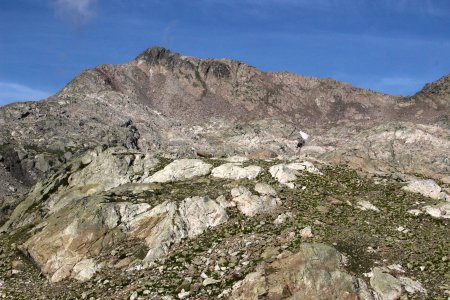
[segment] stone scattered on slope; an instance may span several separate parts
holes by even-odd
[[[414,180],[408,183],[408,185],[404,186],[403,189],[410,192],[417,193],[418,193],[426,197],[431,197],[429,198],[441,200],[450,201],[450,196],[444,192],[440,186],[433,180],[429,179],[425,180],[423,180],[417,179],[419,180]]]
[[[450,176],[445,176],[444,178],[443,176],[440,180],[445,184],[450,184]]]
[[[383,271],[381,268],[377,267],[372,270],[372,276],[370,280],[370,284],[380,299],[387,300],[394,300],[399,299],[402,294],[402,286],[401,281],[396,278],[390,274]]]
[[[138,293],[139,292],[135,291],[130,295],[129,300],[136,300],[138,297]]]
[[[260,196],[252,194],[247,188],[240,186],[240,187],[232,189],[231,194],[233,198],[232,201],[236,203],[239,210],[245,215],[251,217],[255,216],[256,214],[270,212],[282,203],[279,198],[275,198],[267,195]]]
[[[450,202],[446,201],[430,206],[426,206],[422,208],[427,214],[435,218],[450,219]]]
[[[376,211],[374,212],[379,212],[380,210],[375,206],[373,204],[366,200],[359,200],[357,203],[357,208],[358,208],[364,211],[369,210]]]
[[[264,183],[257,183],[254,188],[255,191],[261,195],[277,196],[277,193],[273,187],[268,184]]]
[[[293,188],[294,186],[291,182],[296,180],[298,175],[300,171],[305,171],[314,174],[319,175],[323,174],[311,163],[307,161],[302,162],[296,162],[288,164],[280,164],[270,167],[269,172],[273,178],[277,179],[279,183],[287,185],[289,187]]]
[[[237,163],[227,163],[215,168],[211,171],[211,175],[216,178],[229,179],[237,180],[245,178],[251,180],[256,178],[261,172],[262,168],[258,166],[251,166],[243,167]]]
[[[307,161],[302,161],[304,162],[294,162],[287,165],[289,167],[287,168],[293,169],[299,171],[304,171],[308,172],[312,174],[321,175],[323,175],[318,168],[315,167],[311,162]]]
[[[249,160],[247,157],[241,156],[232,156],[228,157],[224,160],[230,163],[243,163]]]
[[[213,166],[198,159],[180,159],[172,162],[166,166],[161,170],[156,172],[149,178],[144,180],[143,182],[158,183],[165,183],[169,182],[182,181],[209,174]]]
[[[72,272],[71,277],[79,281],[86,281],[92,278],[95,273],[100,269],[100,266],[96,263],[94,259],[90,258],[91,259],[86,259],[79,262],[74,266]]]
[[[283,164],[279,164],[271,167],[270,166],[269,172],[273,178],[277,179],[279,183],[284,184],[286,184],[297,179],[297,171],[288,167],[287,165]]]
[[[408,213],[414,215],[414,216],[418,216],[422,214],[423,212],[421,210],[417,209],[411,209],[407,211]]]
[[[177,294],[179,295],[177,295],[179,299],[183,299],[187,298],[190,294],[190,292],[189,291],[185,291],[184,289],[179,293]]]
[[[217,280],[213,278],[209,277],[208,276],[205,280],[204,278],[203,284],[202,282],[203,286],[207,286],[212,285],[218,283],[220,283],[220,280]]]
[[[232,201],[229,201],[224,195],[220,195],[220,196],[216,198],[216,202],[220,204],[221,206],[225,208],[234,207],[236,206],[236,203]]]
[[[411,294],[420,293],[425,295],[427,292],[420,282],[413,280],[410,278],[402,276],[400,276],[399,279],[400,280],[405,291],[409,294]]]
[[[338,251],[331,247],[321,244],[311,244],[305,243],[300,246],[299,252],[277,260],[269,264],[263,264],[258,267],[256,271],[248,274],[244,280],[240,281],[233,286],[229,299],[244,300],[265,298],[270,299],[360,299],[374,299],[372,298],[362,298],[361,296],[370,294],[362,280],[358,281],[358,279],[347,273],[343,267],[343,257]],[[361,283],[357,289],[355,282]]]
[[[276,225],[280,225],[286,222],[288,219],[293,217],[293,214],[289,212],[285,213],[283,213],[277,216],[273,223]]]
[[[389,300],[393,300],[400,299],[405,290],[409,294],[413,294],[417,293],[426,294],[426,291],[419,282],[413,280],[407,277],[402,276],[397,278],[390,274],[383,268],[375,267],[372,271],[372,276],[370,279],[370,284],[373,289],[378,297],[378,299]]]
[[[44,173],[48,171],[49,170],[51,166],[49,161],[44,154],[39,154],[34,157],[35,164],[35,168]]]
[[[308,226],[306,227],[301,230],[300,231],[300,237],[303,239],[307,239],[313,237],[313,235],[312,230],[310,226]]]

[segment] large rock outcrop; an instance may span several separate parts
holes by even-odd
[[[157,172],[147,179],[142,182],[151,182],[164,183],[168,182],[181,181],[191,179],[199,176],[203,176],[209,174],[212,168],[211,164],[204,163],[203,161],[196,159],[182,159],[171,162],[163,169]]]
[[[345,266],[347,262],[346,258],[334,248],[323,244],[317,244],[303,243],[297,253],[287,254],[271,263],[258,266],[257,270],[247,275],[244,280],[235,283],[231,291],[227,294],[230,299],[243,300],[262,299],[342,299],[365,300],[395,300],[406,294],[422,296],[427,296],[426,291],[420,283],[404,276],[395,277],[382,268],[375,267],[371,275],[369,287],[363,279],[351,275],[346,270]]]
[[[14,211],[8,221],[3,226],[0,230],[5,231],[12,225],[16,226],[25,225],[31,222],[36,218],[40,218],[40,215],[30,214],[27,218],[23,218],[24,214],[29,213],[29,208],[38,205],[42,207],[42,213],[47,214],[51,214],[61,209],[72,202],[82,198],[99,192],[106,191],[124,184],[141,181],[149,176],[153,169],[158,165],[159,161],[152,156],[137,152],[130,152],[126,149],[122,148],[114,148],[104,149],[99,147],[73,160],[65,165],[57,172],[48,177],[47,179],[36,184],[30,192]]]
[[[81,280],[87,280],[95,274],[96,269],[100,268],[94,261],[97,255],[126,239],[140,239],[149,249],[144,261],[150,262],[160,258],[168,252],[172,244],[178,242],[182,239],[195,237],[207,229],[221,224],[227,221],[227,215],[222,206],[207,197],[196,197],[184,199],[179,205],[172,202],[165,202],[153,207],[146,203],[134,204],[125,202],[111,203],[105,198],[92,196],[85,198],[54,214],[47,218],[39,225],[40,231],[34,235],[21,246],[22,250],[30,255],[33,260],[41,267],[42,272],[48,276],[53,283],[69,277]]]
[[[273,262],[267,265],[261,265],[259,269],[255,272],[248,274],[244,280],[235,284],[231,293],[230,299],[242,300],[259,299],[262,297],[269,299],[360,299],[370,300],[374,299],[363,280],[355,278],[346,272],[344,268],[344,259],[341,254],[331,247],[320,244],[302,244],[299,252]]]
[[[214,177],[226,179],[233,179],[235,180],[247,178],[248,180],[254,179],[262,172],[262,168],[258,166],[251,166],[243,167],[239,164],[235,163],[227,163],[212,169],[211,175]]]

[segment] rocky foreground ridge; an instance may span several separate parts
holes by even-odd
[[[450,168],[449,77],[428,85],[413,97],[397,97],[360,89],[329,79],[318,79],[286,73],[266,73],[236,61],[186,57],[162,48],[151,48],[124,65],[103,65],[82,73],[57,94],[43,101],[11,104],[0,109],[0,296],[7,299],[409,299],[446,299],[449,295],[449,264]]]

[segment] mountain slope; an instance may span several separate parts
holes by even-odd
[[[155,109],[170,117],[190,122],[203,122],[215,118],[246,121],[270,117],[276,117],[296,122],[304,126],[309,124],[320,125],[343,120],[378,119],[387,117],[397,98],[360,89],[329,79],[320,79],[285,73],[265,73],[243,63],[224,59],[220,60],[204,60],[188,57],[160,48],[152,48],[145,51],[134,60],[124,65],[117,66],[103,65],[80,75],[58,94],[59,97],[69,97],[80,92],[84,94],[115,91],[128,96],[132,99]]]
[[[47,172],[50,164],[57,165],[75,153],[79,153],[103,143],[112,145],[121,144],[147,149],[160,150],[184,154],[202,152],[215,152],[216,146],[202,140],[191,126],[208,124],[205,130],[210,126],[214,132],[226,131],[236,124],[276,119],[288,126],[282,135],[295,141],[299,135],[290,136],[290,131],[303,130],[320,137],[328,129],[351,123],[360,130],[388,121],[409,121],[413,116],[416,123],[432,123],[436,120],[444,120],[449,110],[445,91],[445,79],[429,86],[412,98],[402,98],[371,92],[329,79],[320,79],[285,73],[266,73],[240,62],[223,59],[198,59],[181,55],[162,48],[150,48],[128,63],[121,65],[102,65],[82,73],[57,94],[41,102],[18,103],[0,107],[0,143],[3,156],[15,156],[14,151],[22,160],[16,169],[24,169],[27,174],[27,181],[33,182]],[[278,154],[283,154],[283,150],[271,149]],[[281,149],[290,148],[280,144]],[[263,125],[262,130],[271,130]]]
[[[439,120],[441,126],[448,126],[449,105],[448,96],[448,77],[430,85],[411,98],[396,97],[364,90],[330,79],[321,79],[285,73],[264,72],[240,62],[224,59],[200,59],[184,56],[156,46],[145,51],[135,59],[123,65],[102,65],[82,73],[55,95],[43,101],[11,104],[0,108],[0,155],[10,159],[11,175],[25,184],[33,183],[44,176],[53,166],[58,166],[75,155],[102,144],[111,146],[118,145],[164,152],[174,155],[223,155],[235,153],[248,154],[268,151],[274,155],[291,155],[299,152],[299,146],[304,144],[300,129],[314,136],[318,146],[335,144],[335,148],[348,152],[346,139],[353,134],[347,129],[362,131],[387,122],[412,121],[416,123],[432,124]],[[327,136],[330,128],[342,136],[339,140]],[[7,193],[5,185],[1,194]]]
[[[82,73],[54,96],[39,102],[17,103],[0,108],[0,297],[73,299],[90,297],[114,299],[203,299],[316,298],[356,299],[441,298],[449,292],[445,280],[448,269],[448,218],[450,214],[450,142],[448,77],[429,85],[412,97],[396,97],[356,88],[330,79],[320,79],[285,73],[263,72],[237,61],[186,57],[162,48],[151,48],[124,65],[102,65]]]

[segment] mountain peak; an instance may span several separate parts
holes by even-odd
[[[145,60],[147,63],[152,64],[162,61],[167,61],[172,60],[175,58],[179,58],[181,55],[163,47],[156,46],[147,49],[137,56],[135,60]]]

